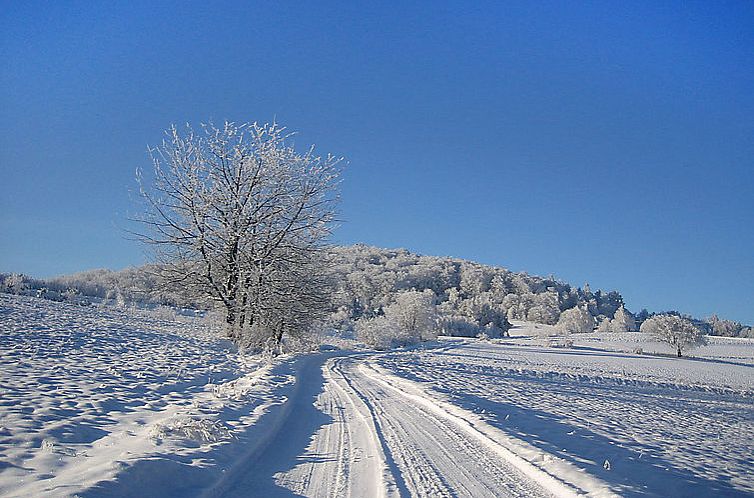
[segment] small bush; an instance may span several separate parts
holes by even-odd
[[[554,337],[549,339],[546,343],[546,347],[557,348],[571,348],[573,345],[573,341],[568,338]]]
[[[399,328],[393,321],[384,316],[367,319],[362,319],[356,322],[356,332],[358,337],[368,345],[380,350],[386,350],[395,347],[411,345],[420,342],[421,338],[420,334],[412,334]]]
[[[231,430],[225,426],[222,422],[205,418],[199,419],[186,416],[187,417],[176,417],[164,423],[155,424],[150,431],[149,436],[157,445],[166,439],[188,440],[203,443],[210,443],[224,440],[233,437]]]
[[[489,342],[490,338],[485,332],[481,332],[476,336],[480,341]]]

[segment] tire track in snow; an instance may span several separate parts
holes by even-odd
[[[527,496],[545,495],[562,497],[573,496],[614,497],[618,496],[606,483],[588,474],[559,458],[536,449],[524,442],[511,437],[490,426],[473,414],[459,407],[425,392],[413,382],[393,375],[374,365],[364,362],[358,366],[358,370],[368,379],[405,399],[406,405],[415,405],[420,410],[446,424],[450,430],[458,430],[459,441],[488,449],[493,459],[515,471],[519,476],[519,482],[528,482],[539,487],[540,493],[528,491],[523,494]],[[519,496],[520,492],[512,495]]]
[[[358,360],[344,358],[341,363],[354,390],[370,406],[377,426],[382,434],[391,457],[396,463],[399,474],[396,478],[404,494],[423,497],[452,496],[553,496],[535,481],[526,476],[500,456],[469,436],[464,430],[449,420],[443,418],[365,373]]]
[[[265,446],[251,458],[239,465],[242,470],[220,496],[263,496],[362,497],[369,496],[391,498],[396,496],[439,497],[519,497],[576,496],[579,492],[535,465],[523,459],[478,430],[472,422],[442,408],[434,398],[420,396],[412,382],[377,371],[368,362],[375,354],[341,354],[326,356],[313,355],[302,359],[296,377],[298,385],[286,403],[285,418],[279,421]]]
[[[391,497],[391,478],[385,470],[384,457],[374,437],[374,430],[353,397],[344,386],[344,382],[332,365],[337,360],[324,355],[313,355],[301,358],[296,377],[297,386],[279,415],[281,419],[274,427],[268,443],[244,462],[239,462],[234,472],[237,477],[226,483],[217,495],[228,497],[254,496],[267,497],[296,495],[329,498],[374,496],[379,497]]]

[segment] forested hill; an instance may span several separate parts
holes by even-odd
[[[445,316],[455,316],[461,320],[468,319],[483,326],[501,316],[508,319],[518,319],[550,324],[556,324],[562,310],[584,305],[596,317],[600,316],[611,318],[624,303],[619,292],[589,291],[555,280],[448,257],[422,256],[403,249],[387,250],[359,244],[352,246],[336,247],[333,251],[338,292],[336,302],[340,306],[349,307],[354,317],[390,304],[397,293],[409,290],[430,291],[434,294],[440,313]]]

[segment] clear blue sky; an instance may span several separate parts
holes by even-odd
[[[136,167],[149,167],[145,151],[171,123],[232,120],[277,120],[300,132],[298,142],[346,156],[350,163],[343,185],[342,224],[335,241],[407,248],[424,254],[449,255],[560,278],[574,284],[621,290],[630,308],[673,309],[703,316],[713,313],[754,324],[754,2],[428,2],[364,3],[132,2],[2,2],[0,10],[2,63],[0,70],[0,270],[47,276],[98,267],[120,268],[145,261],[140,246],[124,239]]]

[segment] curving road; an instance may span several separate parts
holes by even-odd
[[[312,356],[302,359],[298,388],[288,401],[289,409],[268,444],[244,465],[245,469],[222,493],[228,497],[255,496],[368,497],[391,496],[444,497],[461,496],[486,497],[553,496],[538,481],[527,476],[501,454],[489,440],[475,436],[464,421],[445,415],[428,400],[419,400],[368,365],[369,355],[352,354],[347,356]]]

